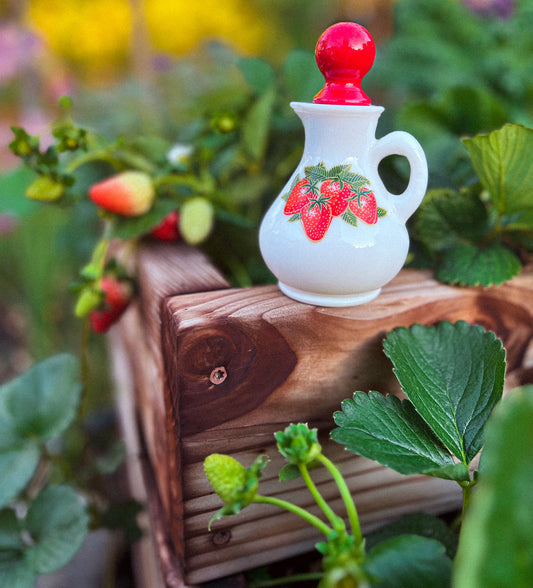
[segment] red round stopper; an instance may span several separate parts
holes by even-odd
[[[361,80],[371,68],[375,58],[376,49],[374,41],[366,29],[360,25],[352,22],[342,22],[331,26],[322,34],[317,43],[315,51],[316,62],[325,79],[325,86],[314,98],[313,103],[328,104],[370,105],[371,101],[361,87]]]

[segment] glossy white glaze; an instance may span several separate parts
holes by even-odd
[[[292,107],[301,119],[305,130],[305,144],[302,159],[284,189],[267,212],[260,227],[259,239],[261,251],[266,264],[279,281],[281,290],[289,296],[303,302],[324,306],[351,306],[367,302],[379,294],[379,290],[399,272],[406,259],[409,243],[405,222],[416,209],[424,196],[427,184],[427,164],[421,145],[410,135],[403,132],[393,132],[380,139],[374,138],[378,119],[384,108],[377,106],[353,106],[292,103]],[[372,225],[358,219],[357,226],[352,226],[339,217],[333,217],[327,232],[321,240],[313,241],[308,237],[301,222],[289,222],[289,217],[284,213],[285,201],[282,197],[287,194],[296,176],[303,179],[305,167],[318,165],[322,162],[328,170],[338,165],[351,165],[351,171],[366,177],[380,209],[387,212]],[[406,156],[411,168],[409,184],[403,194],[395,195],[387,191],[378,173],[378,164],[384,157],[395,154]]]

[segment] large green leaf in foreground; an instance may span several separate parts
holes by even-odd
[[[339,428],[332,430],[331,437],[337,442],[342,444],[350,451],[374,460],[403,474],[417,474],[421,473],[451,479],[468,479],[468,469],[462,464],[455,464],[451,454],[415,410],[412,404],[407,400],[401,401],[393,395],[383,396],[376,392],[365,393],[357,391],[352,399],[345,400],[342,404],[342,412],[334,413],[335,422]]]
[[[454,573],[454,587],[459,588],[531,588],[533,579],[533,386],[529,385],[515,390],[498,406],[486,427],[486,442],[484,447],[480,479],[463,525]]]
[[[384,343],[384,351],[394,364],[394,371],[405,393],[421,416],[450,451],[464,464],[469,464],[482,447],[482,430],[492,410],[501,397],[503,390],[505,367],[505,351],[500,340],[492,332],[488,332],[479,326],[471,326],[462,320],[454,324],[445,322],[429,327],[414,325],[410,328],[398,328],[390,333]]]

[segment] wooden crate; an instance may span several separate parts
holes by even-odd
[[[395,327],[463,319],[495,331],[507,347],[508,379],[515,383],[533,381],[532,335],[533,331],[533,267],[506,285],[494,288],[454,288],[436,282],[427,271],[403,270],[374,301],[362,306],[342,309],[314,307],[296,302],[282,295],[274,285],[242,289],[230,288],[222,276],[198,250],[185,246],[153,245],[140,247],[135,260],[140,282],[140,302],[127,312],[111,339],[119,383],[126,374],[133,384],[121,393],[134,394],[143,454],[144,471],[164,586],[199,584],[310,550],[318,538],[317,531],[293,515],[266,505],[253,505],[235,517],[217,521],[209,533],[208,520],[222,505],[203,475],[203,459],[212,452],[229,453],[248,466],[258,454],[267,454],[272,461],[265,469],[260,493],[280,496],[318,513],[301,480],[280,483],[276,476],[284,462],[275,448],[273,433],[291,422],[306,422],[319,429],[326,454],[339,464],[355,497],[364,530],[368,530],[407,513],[420,511],[441,513],[458,507],[462,499],[456,483],[420,476],[405,477],[363,458],[357,457],[327,439],[335,409],[356,390],[401,393],[381,346],[386,333]],[[336,511],[343,512],[335,485],[321,469],[313,474],[321,491]]]

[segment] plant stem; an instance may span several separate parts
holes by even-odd
[[[475,486],[476,482],[475,480],[471,481],[460,483],[462,488],[463,496],[462,510],[461,517],[461,522],[463,522],[470,502],[472,492],[472,488]]]
[[[318,529],[327,537],[332,530],[327,524],[317,517],[304,509],[284,500],[268,496],[256,495],[253,500],[253,503],[262,504],[270,504],[282,508],[299,516]]]
[[[350,525],[355,541],[356,546],[363,546],[363,539],[359,519],[356,508],[349,489],[342,475],[338,469],[327,457],[320,453],[317,458],[328,470],[334,479],[338,487],[346,508]]]
[[[310,492],[318,505],[335,528],[338,522],[343,522],[341,518],[337,516],[335,512],[331,508],[320,493],[310,476],[307,466],[304,464],[299,464],[298,466],[300,473]]]

